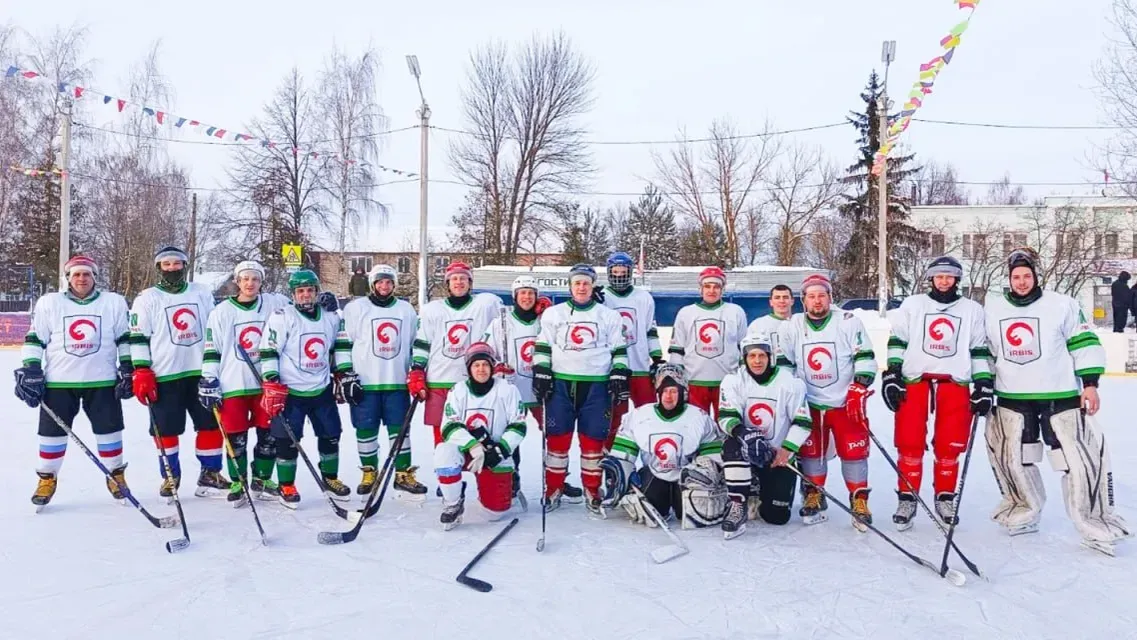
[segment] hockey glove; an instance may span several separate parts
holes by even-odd
[[[551,370],[548,366],[542,365],[537,365],[533,367],[533,379],[532,388],[537,399],[542,402],[546,401],[553,396],[553,375]]]
[[[846,413],[849,419],[856,424],[867,428],[868,423],[866,410],[867,400],[874,392],[865,385],[859,382],[853,382],[848,389],[846,399]]]
[[[626,402],[630,396],[630,371],[622,367],[611,369],[608,382],[608,391],[612,398],[617,402]]]
[[[418,368],[412,368],[408,374],[407,383],[408,391],[413,397],[417,397],[421,401],[427,400],[427,386],[425,370]]]
[[[45,378],[40,364],[36,362],[19,368],[14,371],[15,383],[15,395],[33,409],[39,405],[45,392]]]
[[[976,415],[982,417],[988,416],[992,410],[994,402],[993,381],[989,379],[979,379],[974,382],[973,390],[970,398],[971,412]]]
[[[339,309],[339,305],[338,300],[334,294],[327,291],[319,293],[316,300],[317,305],[321,307],[329,313],[336,313]]]
[[[494,375],[499,376],[509,381],[515,373],[515,370],[511,366],[504,362],[499,362],[494,369]]]
[[[508,457],[505,453],[504,449],[500,444],[488,439],[481,444],[484,448],[484,469],[491,470],[497,467],[504,460]]]
[[[885,372],[882,377],[882,393],[885,404],[888,409],[893,412],[897,412],[901,404],[906,398],[906,388],[901,373],[900,367],[896,365],[892,365]]]
[[[553,302],[549,297],[542,296],[537,299],[534,309],[538,317],[549,307],[553,306]]]
[[[604,291],[604,287],[601,285],[594,285],[592,295],[592,299],[599,304],[603,304],[605,299]]]
[[[602,507],[615,507],[630,489],[629,482],[629,474],[634,468],[632,463],[611,456],[607,456],[600,461],[601,481],[600,494]]]
[[[466,452],[466,455],[469,456],[469,462],[466,468],[475,475],[481,472],[485,465],[486,459],[486,449],[481,443],[477,443]]]
[[[118,400],[126,400],[132,397],[133,393],[133,384],[132,379],[134,367],[130,361],[124,361],[119,363],[115,388],[115,395]]]
[[[220,405],[222,398],[220,383],[218,379],[203,377],[199,379],[198,390],[199,400],[204,407],[211,410]]]
[[[363,401],[364,395],[364,391],[360,381],[360,377],[353,370],[336,375],[337,401],[341,402],[345,401],[351,406],[359,406]]]
[[[766,439],[755,428],[744,425],[740,425],[735,428],[733,437],[737,438],[740,442],[743,460],[752,466],[761,467],[767,467],[774,457],[774,453]]]
[[[264,380],[262,387],[262,396],[260,401],[261,407],[271,420],[283,412],[289,391],[287,386],[276,380]]]
[[[136,367],[133,372],[132,377],[132,389],[134,397],[143,405],[149,405],[157,400],[157,381],[154,372],[148,367]]]

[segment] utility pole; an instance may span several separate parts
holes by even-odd
[[[189,271],[189,282],[194,280],[193,274],[195,273],[196,261],[197,223],[197,193],[193,192],[191,198],[191,203],[190,224],[188,240],[188,253],[189,263],[187,267]]]
[[[60,195],[61,213],[59,247],[59,278],[60,284],[59,291],[65,291],[67,287],[65,271],[65,266],[70,257],[70,228],[71,216],[69,163],[71,142],[71,130],[72,126],[70,101],[66,101],[61,134],[62,139],[60,159]]]
[[[416,113],[420,117],[421,137],[420,162],[420,242],[418,275],[419,285],[418,297],[420,314],[427,301],[428,285],[427,279],[428,249],[428,169],[429,121],[431,113],[422,91],[420,78],[421,70],[416,55],[406,55],[409,72],[414,76],[420,95],[421,104]]]
[[[878,257],[878,309],[881,317],[886,317],[888,294],[887,224],[888,200],[887,157],[881,164],[881,171],[878,177]],[[885,142],[888,126],[888,106],[887,91],[888,69],[895,56],[895,41],[884,41],[882,49],[882,61],[885,67],[884,83],[877,106],[879,119],[878,130],[878,140],[882,146]]]

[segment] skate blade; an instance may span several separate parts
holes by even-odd
[[[44,504],[46,505],[34,505],[35,509],[33,513],[40,514],[45,510],[48,505]]]
[[[254,499],[261,501],[267,502],[278,501],[280,497],[267,493],[262,492],[258,493],[254,493]]]
[[[324,491],[325,495],[337,502],[344,503],[349,503],[352,499],[350,494],[345,496],[341,496],[330,491]]]
[[[868,528],[865,523],[855,518],[854,518],[851,523],[854,529],[861,533],[864,533],[868,531]]]
[[[1089,540],[1082,540],[1081,542],[1082,546],[1094,551],[1101,553],[1110,557],[1115,557],[1115,546],[1112,542],[1108,542]]]
[[[913,521],[910,520],[906,522],[894,522],[895,527],[898,532],[902,532],[910,530],[914,525]]]
[[[395,499],[398,501],[420,506],[425,504],[427,498],[426,494],[415,494],[400,490],[395,490],[394,495]]]
[[[299,502],[293,503],[287,502],[282,499],[277,501],[283,506],[291,510],[296,511],[299,506]]]
[[[678,545],[669,545],[657,548],[651,552],[651,556],[654,562],[658,564],[662,564],[687,554],[689,550]]]
[[[528,501],[523,492],[518,491],[516,495],[514,496],[514,500],[521,510],[523,512],[528,512]]]
[[[1038,532],[1038,527],[1037,523],[1032,525],[1027,525],[1008,527],[1008,534],[1011,536],[1018,536]]]
[[[442,523],[442,527],[443,531],[449,531],[453,529],[458,526],[462,522],[462,518],[458,517],[455,521],[448,523]]]
[[[211,487],[199,486],[195,488],[194,495],[200,498],[210,498],[227,497],[228,493],[228,488],[221,490]]]
[[[234,509],[241,509],[247,507],[249,503],[248,499],[243,496],[240,500],[236,501],[230,503]]]
[[[724,540],[730,540],[739,537],[745,533],[745,528],[744,526],[734,531],[723,531]]]
[[[814,525],[822,523],[828,521],[828,516],[824,513],[820,513],[810,516],[801,516],[803,525]]]
[[[572,504],[583,504],[584,500],[583,496],[579,497],[572,497],[566,496],[562,494],[561,501],[565,503]]]

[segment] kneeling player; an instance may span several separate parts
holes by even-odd
[[[602,507],[622,506],[633,521],[655,526],[652,518],[646,516],[645,505],[636,493],[629,494],[632,485],[639,487],[644,497],[663,519],[668,519],[672,513],[683,521],[684,528],[697,528],[720,524],[727,503],[721,476],[721,441],[711,417],[701,409],[687,402],[687,382],[683,369],[677,365],[663,364],[658,367],[654,382],[658,403],[636,407],[624,416],[610,454],[601,461],[602,479]],[[642,459],[643,466],[636,471],[636,458]]]
[[[756,515],[769,524],[783,525],[789,521],[795,492],[796,476],[789,467],[794,456],[811,433],[811,421],[806,403],[804,382],[774,364],[776,350],[769,334],[759,332],[746,335],[740,344],[745,366],[725,377],[720,390],[719,423],[727,437],[721,449],[725,476],[731,502],[722,526],[725,539],[731,539],[744,533],[748,514],[747,503],[756,480],[758,488]]]
[[[526,433],[525,407],[517,388],[503,379],[494,377],[495,357],[492,347],[483,341],[471,344],[464,355],[468,379],[452,387],[443,409],[444,422],[442,430],[443,440],[435,449],[435,468],[443,498],[443,510],[439,520],[447,531],[460,524],[464,510],[464,485],[461,481],[463,470],[473,473],[477,482],[479,502],[491,515],[491,520],[497,520],[508,511],[512,503],[513,452],[518,448]]]

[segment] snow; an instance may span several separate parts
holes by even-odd
[[[234,510],[222,499],[195,499],[191,489],[198,467],[192,455],[192,435],[181,439],[186,479],[182,493],[192,544],[179,555],[166,554],[162,543],[180,536],[180,529],[156,530],[131,508],[118,506],[108,496],[101,475],[76,446],[71,445],[54,502],[39,516],[28,501],[35,485],[36,413],[5,393],[0,408],[12,412],[4,426],[8,441],[0,451],[0,521],[0,638],[57,638],[476,638],[868,638],[958,637],[975,638],[1134,637],[1133,547],[1122,546],[1114,559],[1083,549],[1062,508],[1059,478],[1043,464],[1049,498],[1040,533],[1011,539],[987,518],[999,495],[981,447],[972,459],[955,542],[992,578],[990,584],[973,577],[960,589],[911,562],[873,534],[858,534],[834,505],[827,523],[805,528],[796,517],[783,528],[751,522],[746,535],[727,543],[718,530],[679,531],[691,553],[661,566],[650,561],[649,551],[668,542],[662,532],[631,525],[618,513],[605,522],[587,519],[582,505],[567,505],[548,516],[547,549],[537,554],[540,439],[534,429],[523,445],[523,487],[531,502],[529,514],[470,573],[495,585],[491,593],[481,594],[455,583],[458,572],[508,521],[490,523],[476,505],[471,481],[465,524],[450,532],[440,530],[430,459],[431,434],[419,423],[412,429],[415,461],[431,491],[423,508],[388,497],[377,517],[365,525],[357,542],[333,548],[316,544],[318,531],[347,529],[332,513],[302,465],[297,474],[303,501],[295,513],[273,503],[257,503],[271,544],[262,548],[248,509]],[[1128,428],[1137,405],[1137,380],[1104,378],[1101,420],[1110,440],[1119,510],[1132,523],[1137,521],[1137,433]],[[895,534],[890,523],[896,476],[876,450],[871,460],[872,507],[881,530],[938,565],[944,538],[922,513],[913,531]],[[159,502],[157,457],[146,433],[147,411],[133,400],[126,402],[128,479],[140,500],[157,516],[172,514],[173,508]],[[345,433],[341,443],[341,476],[352,486],[359,480],[354,440],[344,406]],[[876,393],[870,400],[870,417],[886,447],[891,445],[891,419]],[[837,463],[832,463],[828,489],[845,498]],[[95,446],[85,416],[76,420],[78,436]],[[2,351],[0,369],[18,366],[18,351]],[[316,455],[310,430],[303,444]]]

